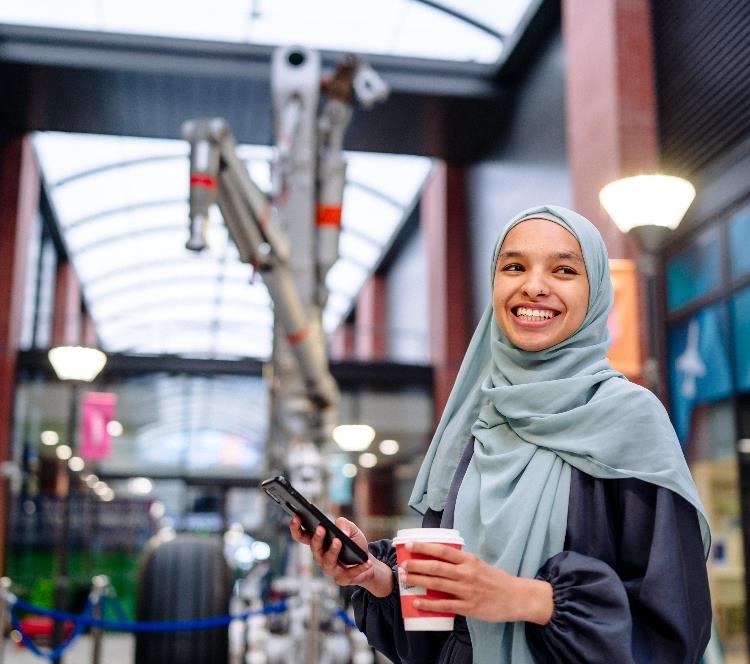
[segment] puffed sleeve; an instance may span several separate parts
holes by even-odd
[[[359,586],[352,591],[351,600],[357,626],[367,637],[369,643],[392,661],[404,664],[433,664],[438,661],[440,652],[448,634],[447,632],[405,632],[397,583],[394,577],[394,591],[386,598],[378,598]],[[397,565],[395,549],[389,540],[379,540],[369,544],[369,551],[373,556],[389,565],[396,574]]]
[[[671,491],[634,479],[601,481],[574,470],[572,480],[565,550],[548,560],[539,571],[537,578],[550,582],[553,588],[554,609],[551,622],[544,626],[526,624],[527,639],[536,659],[541,662],[604,664],[636,663],[685,664],[699,661],[708,643],[711,623],[711,606],[703,548],[696,511],[689,503]]]

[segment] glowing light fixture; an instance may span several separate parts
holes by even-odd
[[[48,356],[57,377],[61,380],[74,380],[86,382],[92,382],[104,367],[106,363],[106,356],[100,349],[78,346],[60,346],[50,349]]]
[[[127,481],[128,490],[132,493],[138,495],[147,495],[151,493],[153,487],[153,483],[149,478],[143,477],[132,477]]]
[[[352,463],[347,463],[342,466],[341,471],[342,475],[347,478],[353,478],[357,475],[358,471],[357,466]]]
[[[376,455],[369,452],[365,452],[358,457],[359,465],[364,468],[372,468],[377,464],[378,460]]]
[[[660,248],[669,232],[677,228],[695,197],[695,189],[691,183],[679,177],[660,174],[649,174],[623,178],[608,184],[602,188],[599,194],[600,202],[621,232],[634,234],[637,240],[646,251],[655,252]]]
[[[108,434],[113,437],[118,437],[123,434],[124,429],[122,424],[117,420],[110,420],[106,425],[106,429]]]
[[[55,452],[57,457],[62,460],[67,461],[73,456],[71,447],[67,445],[61,445],[56,448]]]
[[[82,471],[85,467],[85,462],[81,457],[77,456],[72,456],[68,461],[68,466],[71,471],[78,472]]]
[[[41,432],[40,436],[41,442],[45,445],[50,446],[57,445],[59,441],[59,436],[57,432],[52,430],[46,430]]]
[[[375,431],[371,426],[363,424],[351,424],[347,425],[339,425],[333,431],[333,439],[343,451],[358,452],[367,449],[372,442],[375,436]]]
[[[385,439],[380,442],[379,447],[380,452],[385,455],[394,455],[398,452],[400,447],[398,441],[391,439]]]

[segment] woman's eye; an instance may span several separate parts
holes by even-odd
[[[573,275],[577,274],[577,271],[572,268],[564,266],[562,266],[554,270],[558,273],[569,275]]]
[[[504,266],[500,269],[503,271],[522,271],[523,269],[521,265],[519,264],[509,264]]]

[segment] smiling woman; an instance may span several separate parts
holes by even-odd
[[[493,292],[493,307],[498,324],[511,342],[525,351],[536,351],[549,348],[569,337],[579,328],[585,317],[589,299],[588,280],[578,241],[570,231],[554,222],[543,218],[532,218],[520,223],[508,232],[502,244],[496,265]]]
[[[314,560],[339,584],[359,586],[351,596],[357,622],[372,644],[393,661],[412,664],[572,662],[695,663],[705,648],[710,631],[711,609],[705,562],[710,538],[704,511],[666,411],[655,397],[611,368],[606,356],[609,339],[607,320],[613,299],[606,248],[595,226],[575,212],[546,205],[520,213],[505,226],[497,241],[491,266],[492,296],[469,346],[442,417],[415,482],[409,505],[423,515],[423,526],[459,529],[466,545],[461,551],[435,543],[413,543],[408,567],[398,568],[392,540],[370,542],[355,524],[340,518],[336,524],[363,548],[369,546],[370,559],[362,565],[343,567],[336,562],[340,544],[336,541],[324,552],[322,534],[311,537],[291,523],[292,538],[311,546]],[[398,594],[402,585],[448,593],[447,599],[418,598],[420,611],[457,613],[452,632],[406,631]]]

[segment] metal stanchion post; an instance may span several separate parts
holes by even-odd
[[[0,664],[3,664],[4,660],[5,646],[5,626],[7,621],[11,582],[8,577],[2,577],[0,580]]]
[[[105,575],[98,575],[92,578],[92,589],[90,595],[92,606],[92,618],[98,620],[103,617],[102,604],[103,598],[108,594],[110,583],[109,578]],[[92,626],[91,630],[92,640],[92,653],[91,664],[99,664],[101,656],[101,651],[103,631],[100,627]]]

